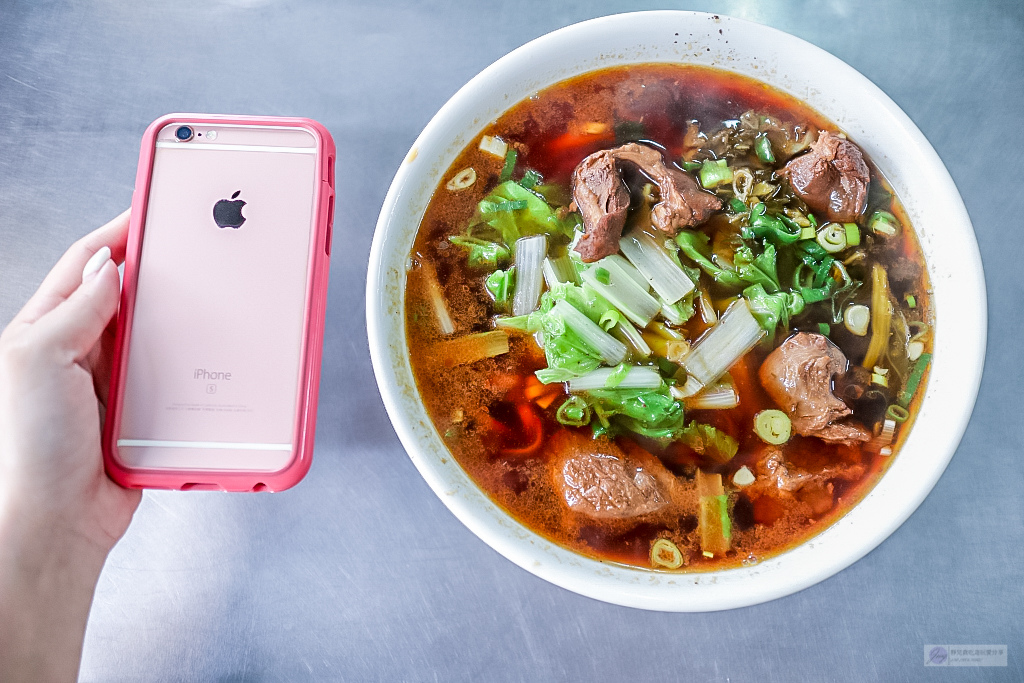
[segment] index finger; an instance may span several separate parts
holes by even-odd
[[[111,249],[111,258],[118,264],[123,262],[125,254],[130,213],[130,208],[103,226],[79,239],[65,253],[45,278],[38,289],[12,321],[12,323],[31,324],[56,307],[81,285],[83,268],[90,257],[105,245]]]

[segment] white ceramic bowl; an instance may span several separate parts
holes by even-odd
[[[929,142],[894,102],[862,75],[825,51],[790,35],[751,22],[693,12],[664,11],[617,15],[580,23],[540,37],[495,62],[456,93],[427,125],[395,176],[378,220],[370,260],[367,287],[367,322],[373,365],[383,400],[400,439],[425,480],[459,520],[494,549],[527,571],[577,593],[620,605],[664,611],[708,611],[750,605],[787,595],[819,582],[855,562],[887,538],[917,508],[944,471],[966,427],[980,383],[986,340],[986,297],[980,256],[970,221],[953,181]],[[926,394],[915,424],[891,468],[861,502],[831,527],[794,549],[750,567],[695,574],[660,573],[588,559],[552,543],[521,525],[488,499],[448,453],[420,399],[406,351],[404,291],[407,260],[428,201],[455,157],[488,123],[531,94],[571,76],[608,66],[648,62],[679,62],[723,68],[762,80],[799,98],[840,126],[864,149],[897,192],[921,240],[934,293],[934,355]]]

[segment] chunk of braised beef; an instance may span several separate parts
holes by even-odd
[[[773,447],[766,447],[754,465],[754,470],[757,476],[754,484],[748,487],[748,491],[784,497],[807,487],[824,486],[832,480],[850,481],[861,479],[865,470],[864,465],[859,463],[834,463],[813,471],[803,470],[786,461],[781,451]]]
[[[722,202],[718,197],[703,190],[692,177],[679,169],[665,164],[662,154],[656,148],[636,143],[629,143],[619,147],[595,153],[585,158],[574,170],[572,178],[573,205],[580,211],[585,230],[575,248],[584,262],[592,262],[618,251],[618,246],[629,205],[629,193],[617,164],[628,164],[638,169],[659,187],[660,200],[652,209],[652,223],[657,229],[673,235],[683,228],[696,226],[708,219],[713,212],[722,208]]]
[[[854,422],[838,422],[852,413],[850,407],[832,393],[832,377],[846,373],[847,360],[841,351],[822,334],[800,332],[787,339],[766,358],[759,371],[759,378],[766,392],[790,417],[794,431],[803,436],[814,436],[827,441],[850,444],[869,440],[870,434],[864,427]]]
[[[706,221],[712,213],[722,208],[722,201],[716,196],[702,189],[694,178],[679,169],[666,164],[661,153],[652,147],[636,143],[630,143],[611,150],[612,156],[617,160],[635,165],[658,186],[660,200],[652,209],[652,223],[657,229],[672,235],[687,227],[693,227]]]
[[[572,193],[574,206],[580,211],[585,229],[575,248],[584,262],[591,262],[618,252],[618,244],[626,218],[630,199],[629,192],[615,166],[615,162],[608,150],[603,150],[587,157],[577,166],[572,175]]]
[[[677,493],[678,483],[657,458],[641,449],[632,449],[628,452],[608,440],[596,440],[575,432],[564,432],[556,435],[548,447],[550,474],[555,489],[568,509],[593,519],[630,519],[649,515],[668,509]]]
[[[861,151],[854,143],[828,131],[821,131],[808,152],[789,161],[779,173],[789,181],[794,192],[815,212],[831,221],[844,222],[855,221],[863,213],[867,199],[870,173]]]

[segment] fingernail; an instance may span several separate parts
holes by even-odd
[[[109,247],[103,246],[88,260],[83,269],[82,278],[83,283],[87,281],[93,277],[111,257],[111,251]]]

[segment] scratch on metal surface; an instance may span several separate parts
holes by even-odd
[[[5,74],[9,79],[19,84],[38,92],[45,92],[40,89],[34,86],[24,82],[8,74]]]

